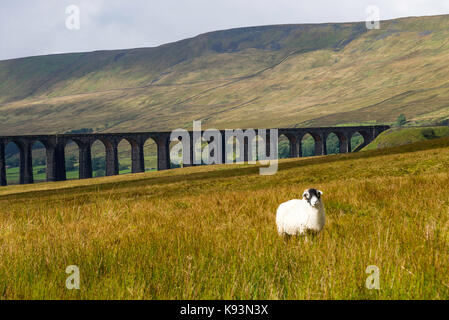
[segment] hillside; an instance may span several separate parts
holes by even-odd
[[[244,28],[213,32],[155,48],[149,48],[52,55],[0,61],[0,134],[50,133],[63,132],[74,129],[89,128],[99,131],[169,130],[180,127],[190,127],[193,119],[202,119],[204,127],[274,127],[339,125],[353,123],[390,123],[402,112],[410,122],[426,123],[439,122],[449,117],[449,84],[447,80],[449,69],[449,15],[381,21],[381,30],[367,30],[364,23],[285,25]]]
[[[392,128],[382,133],[373,141],[361,150],[372,150],[381,148],[385,148],[399,146],[413,143],[423,141],[441,138],[449,136],[449,127],[443,126],[436,127],[404,127]]]
[[[311,158],[282,160],[275,176],[260,176],[257,166],[227,165],[195,167],[111,177],[0,188],[0,280],[0,299],[313,299],[449,299],[449,285],[446,272],[449,266],[449,189],[440,187],[449,184],[449,138],[421,142],[405,146],[358,153]],[[282,202],[300,196],[305,188],[316,187],[324,192],[323,197],[326,208],[326,227],[314,241],[305,242],[299,238],[284,239],[278,236],[274,219],[277,206]],[[79,266],[81,277],[80,290],[67,290],[64,285],[66,277],[65,268],[73,264]],[[365,285],[368,265],[377,265],[380,271],[380,290],[366,290]]]

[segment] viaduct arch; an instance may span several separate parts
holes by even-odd
[[[149,138],[155,141],[157,148],[157,170],[163,170],[170,169],[170,132],[137,132],[135,133],[99,133],[77,134],[38,135],[0,136],[0,186],[7,186],[5,151],[6,146],[11,142],[15,143],[19,149],[20,165],[20,184],[34,183],[33,176],[32,145],[36,142],[41,142],[46,150],[46,181],[66,181],[65,150],[66,144],[71,141],[77,144],[79,152],[79,179],[92,178],[92,161],[91,146],[98,139],[104,144],[106,152],[106,176],[119,175],[118,145],[122,139],[127,140],[131,146],[131,173],[145,172],[144,155],[144,144]],[[363,143],[353,151],[358,151],[373,140],[382,132],[390,128],[388,126],[353,126],[349,127],[325,127],[303,128],[284,128],[278,129],[278,136],[283,135],[288,138],[290,146],[290,157],[293,158],[302,156],[301,144],[302,138],[308,133],[315,139],[315,155],[326,155],[326,139],[332,132],[339,138],[340,153],[352,152],[351,137],[356,133],[361,134],[364,139]],[[243,156],[244,161],[249,161],[248,139],[244,139]],[[193,144],[193,135],[190,131],[190,149],[188,155],[190,159],[194,159]],[[221,129],[222,141],[219,147],[224,149],[225,144],[225,131]],[[272,145],[267,135],[265,140],[267,151]],[[225,163],[225,152],[222,153],[221,163]],[[254,130],[258,136],[259,129]]]

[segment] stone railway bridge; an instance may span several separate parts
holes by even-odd
[[[20,152],[20,184],[34,183],[33,174],[32,147],[37,142],[43,143],[46,150],[46,181],[61,181],[66,180],[65,151],[65,146],[72,141],[79,147],[79,179],[92,178],[92,164],[91,145],[99,139],[105,146],[106,156],[105,174],[109,176],[119,174],[118,145],[123,139],[127,140],[131,146],[131,173],[145,172],[144,159],[144,144],[149,139],[153,139],[157,146],[157,170],[163,170],[170,169],[170,132],[136,132],[134,133],[100,133],[78,134],[34,135],[0,136],[0,186],[7,186],[6,172],[5,149],[8,144],[12,142],[16,144]],[[302,156],[301,144],[302,138],[308,133],[315,139],[315,155],[326,155],[326,139],[332,132],[338,137],[340,153],[352,152],[351,139],[355,133],[361,134],[365,140],[355,151],[359,150],[372,141],[382,132],[390,128],[387,126],[349,126],[343,127],[288,128],[278,130],[278,136],[284,135],[288,138],[290,145],[290,158]],[[244,139],[244,160],[248,162],[248,139]],[[190,131],[190,138],[190,160],[193,156],[193,135]],[[222,137],[221,146],[225,147],[225,130],[220,130]],[[267,130],[267,136],[263,138],[267,145],[267,151],[270,147],[269,135]],[[223,156],[220,163],[226,163]],[[260,130],[255,129],[256,136]]]

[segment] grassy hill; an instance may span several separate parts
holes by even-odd
[[[382,133],[372,142],[363,148],[363,150],[372,150],[380,148],[399,146],[409,144],[416,142],[423,141],[445,137],[449,137],[449,127],[437,126],[439,127],[402,127],[392,128]]]
[[[213,32],[155,48],[148,48],[53,55],[0,61],[0,134],[51,133],[83,128],[90,128],[96,131],[168,130],[180,127],[190,127],[193,120],[202,118],[204,127],[228,128],[233,127],[273,127],[338,125],[358,123],[391,123],[402,113],[411,122],[425,124],[438,122],[449,118],[449,84],[446,79],[449,69],[449,15],[428,17],[419,17],[382,21],[380,30],[366,30],[364,23],[285,25],[244,28]]]
[[[449,299],[449,285],[446,272],[449,266],[449,189],[441,187],[449,184],[449,137],[392,148],[349,154],[310,158],[282,160],[275,176],[260,176],[257,166],[239,165],[222,165],[185,168],[158,172],[101,178],[0,188],[0,298],[5,299],[21,298],[154,299],[350,299]],[[277,235],[274,218],[277,206],[284,201],[299,197],[304,189],[315,186],[323,191],[327,217],[325,229],[315,240],[307,242],[299,238],[284,239]],[[80,290],[67,290],[65,286],[67,265],[77,265],[80,269]],[[380,290],[365,289],[368,265],[377,265],[380,271]]]

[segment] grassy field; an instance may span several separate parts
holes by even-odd
[[[45,166],[37,166],[33,168],[33,177],[35,183],[42,182],[46,181],[46,177]],[[7,170],[7,180],[9,185],[19,184],[19,167],[14,167]],[[66,178],[69,180],[79,179],[78,167],[76,170],[70,171],[66,171]],[[93,170],[93,177],[100,177],[105,176],[104,170]],[[131,171],[128,167],[128,169],[120,170],[119,175],[132,173]],[[144,171],[148,172],[155,171],[155,168],[149,168]]]
[[[448,299],[449,233],[449,138],[426,141],[404,146],[350,154],[311,158],[282,160],[276,175],[260,177],[257,166],[237,165],[206,166],[121,176],[0,188],[0,297],[4,299],[24,298],[73,299],[79,298],[130,299],[238,299],[242,298],[255,299]],[[283,201],[300,197],[304,188],[316,187],[322,190],[327,216],[325,229],[315,240],[308,242],[296,237],[285,239],[277,235],[274,218],[277,206]],[[80,270],[80,290],[66,290],[67,265],[78,265]],[[380,271],[380,290],[368,290],[365,286],[368,265],[377,265]]]

